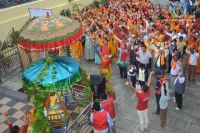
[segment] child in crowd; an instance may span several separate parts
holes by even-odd
[[[139,70],[139,76],[138,80],[139,80],[141,86],[144,86],[145,84],[145,76],[146,72],[145,71],[145,67],[142,65],[140,65]]]
[[[131,64],[130,67],[130,69],[128,71],[128,75],[130,76],[132,84],[132,86],[136,87],[136,72],[137,72],[135,64]]]

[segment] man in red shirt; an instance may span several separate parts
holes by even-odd
[[[20,129],[19,126],[15,125],[13,126],[12,122],[11,121],[8,117],[8,112],[5,112],[4,114],[6,118],[9,128],[9,133],[20,133]],[[29,120],[29,116],[27,110],[24,117],[24,125],[23,129],[21,133],[27,133]]]
[[[109,95],[108,99],[107,96],[107,95],[105,92],[102,96],[102,100],[103,100],[101,103],[103,109],[107,111],[109,113],[113,123],[112,128],[111,126],[112,133],[116,133],[115,122],[115,109],[114,100],[113,96]]]
[[[101,108],[99,103],[97,102],[96,101],[93,105],[93,112],[91,113],[90,120],[93,125],[94,129],[94,133],[106,133],[108,132],[108,128],[112,126],[112,120],[109,114],[106,110],[102,109]]]
[[[152,71],[149,76],[147,85],[144,85],[142,88],[142,90],[138,90],[134,88],[130,82],[127,82],[126,85],[130,87],[133,92],[135,93],[137,98],[138,98],[137,107],[136,106],[138,116],[139,118],[140,128],[138,129],[142,132],[144,132],[144,130],[147,130],[148,126],[148,102],[150,95],[150,84],[152,75],[154,72]]]

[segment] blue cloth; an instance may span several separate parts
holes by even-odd
[[[162,85],[161,92],[161,96],[159,101],[160,109],[167,109],[168,107],[168,102],[170,98],[169,95],[168,83],[166,83],[165,85],[165,89],[163,84],[163,87]],[[165,90],[166,88],[166,96],[165,93],[164,88]]]
[[[100,64],[101,62],[101,60],[99,56],[98,55],[99,51],[100,53],[100,48],[98,44],[95,42],[94,46],[95,56],[95,64]]]
[[[183,94],[185,91],[185,81],[183,83],[181,83],[179,82],[179,78],[178,76],[175,80],[175,92],[179,94]],[[185,76],[184,75],[180,78],[184,78],[184,80],[185,80]]]
[[[27,80],[32,81],[37,81],[42,85],[50,84],[55,83],[60,81],[69,79],[73,76],[78,72],[79,72],[80,66],[78,62],[73,59],[69,57],[63,56],[59,56],[61,57],[55,57],[55,62],[54,62],[51,64],[49,64],[49,69],[44,72],[47,72],[46,76],[44,76],[44,80],[42,80],[42,81],[38,79],[38,75],[39,75],[41,70],[45,67],[45,59],[41,59],[37,62],[32,64],[24,71],[23,75]],[[55,74],[52,73],[53,72],[52,68],[55,68]],[[54,76],[55,75],[55,78],[51,78]]]
[[[85,49],[84,54],[85,52],[85,57],[87,60],[91,60],[94,59],[95,54],[94,51],[94,42],[92,38],[90,36],[86,35],[85,38]]]

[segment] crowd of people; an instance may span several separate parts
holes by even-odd
[[[183,95],[185,91],[185,85],[186,81],[196,83],[195,77],[196,73],[200,73],[200,59],[199,55],[200,51],[200,37],[199,19],[195,18],[195,11],[185,13],[183,17],[179,18],[168,10],[146,0],[110,0],[108,5],[99,5],[97,8],[91,7],[80,13],[73,14],[72,17],[78,20],[82,23],[84,34],[84,38],[82,42],[84,46],[84,53],[85,59],[92,61],[94,60],[95,64],[100,64],[100,74],[105,77],[107,82],[109,82],[111,75],[111,63],[114,62],[119,66],[120,77],[126,79],[130,76],[131,82],[126,82],[126,85],[130,87],[133,91],[138,99],[137,107],[136,108],[140,124],[139,129],[142,132],[148,129],[148,100],[150,96],[150,86],[151,78],[154,73],[156,80],[154,87],[151,85],[154,89],[157,109],[156,109],[155,113],[160,115],[160,130],[164,129],[166,122],[168,104],[170,97],[176,104],[175,110],[181,110],[182,108]],[[106,99],[106,105],[104,105],[104,100],[101,102],[95,102],[93,105],[93,112],[90,119],[93,124],[95,133],[106,133],[112,131],[113,133],[117,132],[114,125],[115,121],[115,115],[110,116],[115,112],[113,98],[111,101],[106,98],[99,98],[102,99]],[[186,70],[189,73],[186,75]]]
[[[72,53],[73,57],[80,59],[83,54],[86,60],[91,61],[100,66],[100,73],[105,79],[107,85],[110,82],[112,70],[111,63],[114,63],[118,65],[121,78],[127,80],[126,84],[135,94],[138,99],[136,109],[139,120],[139,131],[143,132],[147,130],[149,125],[148,118],[148,103],[150,95],[150,92],[155,92],[156,109],[154,113],[160,115],[160,126],[159,130],[163,130],[166,124],[167,112],[169,99],[173,99],[176,104],[175,110],[181,110],[182,108],[183,95],[185,91],[185,85],[186,81],[196,84],[195,74],[200,72],[200,59],[199,55],[200,51],[200,22],[198,18],[195,18],[195,11],[185,13],[183,17],[179,18],[167,9],[164,9],[148,0],[110,0],[107,5],[100,4],[97,8],[90,7],[82,12],[75,13],[71,16],[82,24],[84,36],[82,40],[79,40],[72,45]],[[109,132],[116,133],[115,122],[116,115],[114,102],[115,98],[111,93],[103,93],[101,96],[94,100],[93,107],[93,112],[91,113],[90,120],[94,128],[94,133],[105,133]],[[156,78],[155,85],[151,85],[153,74]],[[130,83],[128,80],[130,76]],[[11,126],[10,122],[7,123]]]
[[[0,9],[6,8],[14,6],[25,3],[33,1],[36,1],[34,0],[0,0]]]

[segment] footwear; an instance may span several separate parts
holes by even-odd
[[[161,113],[159,113],[155,111],[156,112],[152,112],[153,115],[159,115]]]
[[[159,127],[158,130],[164,130],[164,127]]]
[[[181,109],[177,107],[174,109],[177,110],[177,111]]]
[[[141,130],[138,126],[138,130],[143,133],[144,131],[145,130]]]
[[[174,99],[173,101],[175,104],[176,100],[176,99]]]

